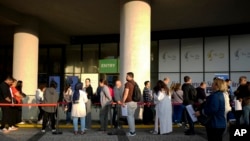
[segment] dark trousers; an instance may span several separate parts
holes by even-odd
[[[49,119],[51,122],[51,126],[52,130],[55,129],[55,118],[56,114],[54,113],[52,113],[44,112],[43,118],[42,129],[44,130],[45,129]]]
[[[5,127],[7,123],[8,125],[8,120],[9,114],[8,116],[9,111],[8,113],[9,109],[8,111],[9,107],[3,107],[1,108],[2,110],[2,114],[1,125],[0,129],[6,128]]]
[[[15,125],[15,115],[16,113],[14,109],[16,107],[4,106],[6,107],[2,107],[2,116],[1,125],[0,129],[7,128],[9,128],[5,126],[8,125],[10,127]]]
[[[19,109],[22,107],[10,107],[11,111],[10,115],[11,113],[11,123],[12,125],[16,125],[17,123],[22,122],[18,120],[20,120],[19,115],[20,114]]]
[[[114,128],[116,128],[120,126],[120,121],[119,123],[121,112],[121,106],[116,104],[115,107],[111,107],[113,108],[113,112],[112,121]]]
[[[172,117],[173,121],[173,122],[180,123],[182,122],[182,118],[183,108],[184,107],[181,103],[180,105],[174,105],[173,108],[173,119]]]
[[[39,121],[43,118],[44,112],[41,106],[38,106],[39,109],[38,120]]]
[[[143,124],[152,124],[153,122],[154,114],[152,108],[152,106],[144,105],[143,116]]]
[[[19,106],[17,107],[18,113],[16,124],[22,122],[22,107]]]
[[[100,130],[105,131],[107,131],[108,123],[108,115],[110,107],[110,105],[106,105],[103,107],[101,107],[99,115],[100,115]]]
[[[206,127],[206,129],[208,141],[222,141],[222,138],[225,128],[212,128]]]

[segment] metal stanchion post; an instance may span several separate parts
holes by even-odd
[[[56,123],[56,131],[51,133],[54,134],[56,135],[57,134],[62,134],[62,131],[59,130],[59,119],[60,121],[59,114],[59,103],[57,103],[57,114],[56,118],[57,116]]]

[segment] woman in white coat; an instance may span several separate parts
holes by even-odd
[[[83,87],[83,83],[80,83],[80,82],[75,85],[75,90],[73,94],[72,105],[72,109],[71,114],[73,119],[74,133],[76,136],[78,133],[78,118],[80,118],[81,124],[81,130],[80,134],[85,134],[85,123],[86,111],[85,104],[88,100],[86,92],[85,93],[82,89]]]
[[[154,100],[156,113],[155,120],[155,128],[152,134],[158,134],[158,124],[160,124],[160,134],[168,134],[172,132],[172,112],[171,97],[169,93],[169,90],[167,86],[163,81],[159,80],[154,88]]]

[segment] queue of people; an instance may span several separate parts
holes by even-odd
[[[23,93],[22,88],[22,81],[20,80],[17,81],[16,79],[9,75],[7,75],[4,80],[0,85],[0,103],[11,104],[22,104],[22,99],[27,96]],[[0,132],[7,133],[11,131],[13,131],[18,130],[18,126],[17,124],[22,122],[22,107],[20,106],[11,106],[7,105],[9,106],[1,106],[2,113],[2,117],[1,122]]]
[[[190,104],[194,109],[199,123],[199,117],[204,116],[208,117],[205,125],[209,141],[216,140],[221,141],[224,134],[227,128],[230,114],[236,117],[236,124],[241,124],[249,126],[250,104],[250,84],[245,76],[239,77],[239,88],[233,93],[230,87],[230,79],[224,80],[215,77],[212,84],[212,93],[208,95],[205,90],[207,86],[206,82],[201,82],[199,87],[194,88],[192,84],[192,79],[188,76],[184,76],[184,84],[173,82],[169,88],[167,87],[171,79],[167,77],[158,81],[151,91],[150,86],[150,81],[145,81],[142,97],[142,101],[144,102],[143,121],[144,124],[154,124],[154,128],[150,133],[155,135],[159,134],[166,135],[173,133],[173,123],[180,127],[184,124],[187,128],[184,135],[196,135],[194,126],[195,122],[192,118],[187,108]],[[75,135],[80,134],[85,134],[87,130],[91,128],[91,102],[94,97],[98,97],[100,104],[100,132],[106,133],[108,128],[108,116],[113,102],[117,103],[113,107],[112,124],[114,128],[120,128],[120,122],[121,108],[126,106],[128,111],[126,119],[129,126],[127,136],[136,136],[135,121],[135,111],[137,107],[137,103],[132,99],[135,83],[133,72],[128,72],[126,78],[127,82],[123,86],[120,80],[116,80],[114,88],[109,85],[105,79],[100,79],[97,93],[93,95],[93,90],[88,77],[85,81],[85,86],[79,82],[72,89],[70,84],[66,84],[63,94],[64,104],[64,108],[66,115],[66,124],[73,122],[73,131]],[[17,85],[17,80],[10,76],[7,76],[4,82],[0,83],[0,99],[1,103],[22,103],[22,98],[26,96],[22,91],[22,83]],[[1,132],[7,132],[18,129],[16,124],[21,122],[21,113],[20,107],[2,106]],[[51,81],[49,87],[41,84],[36,92],[36,99],[38,104],[44,104],[57,103],[59,100],[59,95],[56,91],[57,84]],[[58,107],[54,106],[39,106],[38,124],[42,124],[42,132],[46,132],[46,128],[50,122],[52,133],[56,131],[55,123],[56,113]],[[242,111],[235,109],[235,100],[241,103]],[[81,127],[80,132],[78,132],[78,122],[79,118]],[[111,135],[116,134],[113,132],[107,134]]]

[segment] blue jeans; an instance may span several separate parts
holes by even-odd
[[[179,105],[174,105],[173,108],[173,122],[180,123],[181,123],[183,110],[184,106],[181,104]]]
[[[66,111],[66,123],[71,123],[71,112]]]
[[[243,112],[242,116],[244,123],[244,125],[248,125],[249,127],[250,124],[250,120],[249,122],[250,118],[250,105],[245,105],[243,108]]]
[[[66,105],[68,106],[68,110],[66,112],[66,123],[71,123],[71,115],[72,103],[70,102]]]
[[[77,133],[78,129],[78,118],[80,118],[81,124],[81,131],[84,131],[85,129],[85,117],[73,117],[73,121],[74,131],[76,131]]]
[[[135,132],[135,116],[134,118],[135,111],[137,107],[137,103],[132,101],[131,102],[127,102],[126,104],[128,109],[127,108],[128,112],[127,120],[129,127],[129,131],[133,133]]]

